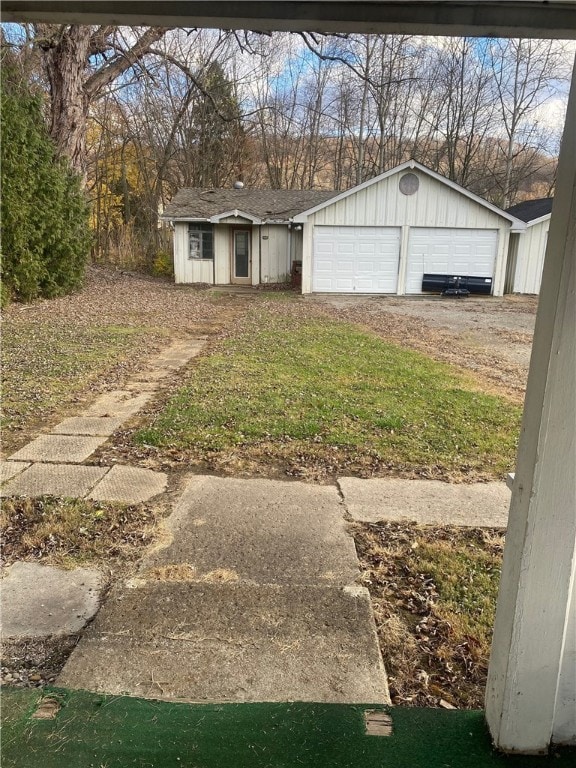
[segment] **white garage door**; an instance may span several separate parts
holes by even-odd
[[[411,228],[409,239],[406,290],[406,294],[422,293],[422,278],[424,273],[459,276],[493,277],[497,248],[497,230],[454,229],[432,228]]]
[[[400,242],[400,228],[316,226],[314,230],[313,291],[318,292],[396,293],[397,289]]]

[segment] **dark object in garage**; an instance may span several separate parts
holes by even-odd
[[[424,273],[422,283],[422,292],[429,292],[440,293],[447,296],[465,296],[472,294],[490,295],[492,292],[492,278],[472,276],[459,276],[440,274]]]

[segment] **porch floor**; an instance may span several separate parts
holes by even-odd
[[[293,766],[339,768],[494,768],[501,766],[532,768],[552,764],[558,768],[574,766],[576,749],[562,750],[550,757],[502,756],[492,751],[482,712],[391,708],[393,731],[391,736],[365,735],[365,710],[382,706],[299,703],[200,705],[180,704],[120,696],[109,696],[55,688],[42,690],[4,689],[2,696],[3,738],[1,764],[7,768],[59,768],[66,765],[82,768],[99,765],[115,768],[154,766],[165,768],[221,768],[226,765],[242,768],[288,768]],[[55,699],[60,708],[53,719],[32,719],[42,697]]]

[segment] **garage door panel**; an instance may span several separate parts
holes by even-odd
[[[346,227],[316,226],[314,233],[313,290],[320,292],[395,293],[397,288],[400,241],[400,228],[372,227]]]
[[[409,238],[406,289],[406,293],[413,294],[422,292],[422,278],[424,273],[487,277],[493,277],[496,258],[498,235],[497,230],[418,228],[412,228]]]

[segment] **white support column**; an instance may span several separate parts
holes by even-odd
[[[551,221],[530,368],[512,499],[486,696],[486,717],[496,747],[509,752],[544,753],[552,743],[576,744],[576,634],[573,629],[576,558],[576,120],[576,73],[575,69],[559,164],[559,172]]]
[[[410,226],[404,224],[401,228],[400,250],[399,259],[399,270],[397,292],[398,295],[404,295],[406,292],[407,267],[408,257]]]

